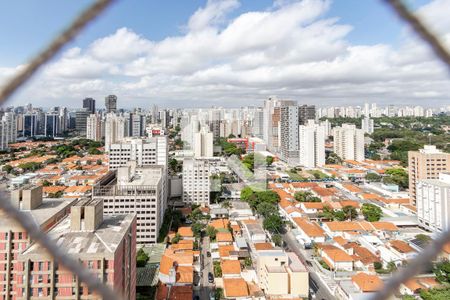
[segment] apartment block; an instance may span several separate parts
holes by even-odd
[[[16,142],[17,132],[16,122],[16,118],[14,114],[10,112],[7,112],[1,117],[0,122],[0,150],[3,150],[8,148],[8,144]]]
[[[128,138],[116,143],[111,144],[109,151],[109,166],[112,171],[122,166],[126,166],[129,161],[136,161],[137,166],[159,165],[167,167],[168,155],[168,144],[166,136],[157,136],[145,139],[135,138]]]
[[[130,162],[127,166],[118,168],[116,180],[106,185],[96,185],[93,189],[93,199],[99,199],[103,200],[105,215],[128,214],[137,214],[137,229],[136,238],[139,245],[156,243],[166,207],[166,193],[167,189],[165,177],[165,168],[162,166],[149,166],[137,167],[135,162]]]
[[[0,295],[2,299],[18,299],[23,290],[20,286],[24,281],[22,276],[16,271],[23,268],[23,264],[19,259],[19,255],[30,246],[32,242],[28,234],[22,226],[6,214],[0,211]],[[18,208],[37,224],[43,231],[47,231],[55,225],[69,213],[71,205],[76,199],[42,199],[42,186],[37,187],[25,187],[21,189],[12,191],[11,196],[11,201],[14,206]]]
[[[354,124],[344,124],[340,127],[333,128],[334,146],[334,151],[338,156],[344,160],[364,161],[364,133],[362,129],[357,129]]]
[[[209,206],[210,202],[210,166],[208,160],[198,159],[188,159],[183,160],[183,177],[182,181],[183,187],[183,202],[190,204],[198,204],[204,206]]]
[[[104,136],[104,130],[105,130],[103,121],[101,116],[97,114],[91,114],[87,119],[86,139],[90,139],[96,141],[101,141]]]
[[[288,106],[282,106],[281,109],[280,136],[280,146],[281,158],[289,164],[291,165],[295,165],[299,163],[299,111],[298,106],[290,105]]]
[[[55,240],[59,247],[74,258],[81,261],[83,265],[114,289],[116,293],[125,299],[134,299],[136,282],[136,220],[135,215],[128,214],[103,217],[103,204],[101,200],[81,199],[71,209],[70,215],[61,221],[48,232],[51,238]],[[73,274],[59,264],[38,244],[33,244],[20,254],[18,258],[19,263],[14,266],[14,270],[17,280],[15,284],[16,299],[102,299],[92,291]]]
[[[416,195],[417,214],[419,223],[420,225],[429,230],[435,232],[442,232],[450,229],[450,173],[441,173],[438,179],[427,179],[419,180],[417,184]]]
[[[196,158],[205,157],[213,157],[213,133],[208,131],[210,130],[205,126],[203,126],[200,130],[200,131],[194,134],[194,146],[193,144],[194,155]]]
[[[295,253],[287,253],[280,249],[273,249],[271,250],[263,250],[257,252],[257,273],[259,285],[264,292],[266,296],[279,297],[308,297],[309,289],[309,281],[308,272],[306,268],[301,262]]]
[[[314,120],[309,120],[306,125],[299,125],[299,150],[300,164],[306,167],[313,168],[323,166],[325,163],[325,126],[316,124]]]
[[[105,149],[108,153],[112,144],[120,142],[124,139],[127,134],[125,118],[123,116],[119,116],[114,113],[107,113],[104,126],[105,128]]]
[[[441,172],[450,172],[450,153],[444,153],[432,145],[425,145],[424,148],[417,151],[409,151],[408,154],[409,186],[410,199],[412,205],[416,205],[416,186],[419,180],[428,179],[438,179]]]

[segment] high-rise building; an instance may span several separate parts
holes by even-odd
[[[298,115],[299,117],[299,123],[300,125],[304,125],[306,124],[308,120],[315,120],[316,116],[316,110],[314,105],[302,105],[298,107],[299,111]]]
[[[128,136],[135,137],[140,137],[145,136],[146,120],[146,118],[144,114],[134,112],[129,114],[129,127]]]
[[[357,129],[354,124],[344,124],[340,127],[333,128],[334,144],[334,151],[338,156],[344,160],[364,161],[364,133],[362,129]]]
[[[183,175],[182,179],[183,191],[183,202],[189,204],[197,204],[203,206],[209,206],[210,202],[210,166],[208,160],[201,159],[187,158],[183,160]]]
[[[25,292],[28,281],[23,281],[22,272],[31,266],[28,263],[21,260],[22,253],[30,246],[32,242],[26,230],[11,217],[0,210],[0,247],[2,254],[0,261],[0,275],[2,279],[0,283],[0,295],[2,299],[20,299]],[[46,232],[56,224],[60,220],[66,216],[71,206],[75,199],[60,198],[42,199],[42,186],[32,187],[28,186],[11,191],[11,203],[29,218],[33,220],[42,231]],[[42,292],[50,283],[50,278],[46,278],[45,282],[42,280]],[[31,290],[27,293],[34,295],[35,291]]]
[[[16,125],[17,125],[15,114],[12,112],[7,112],[1,117],[0,124],[0,150],[3,150],[8,148],[8,144],[16,142],[17,134],[17,129]]]
[[[81,107],[85,108],[89,110],[91,114],[95,114],[96,110],[95,103],[95,99],[91,98],[87,98],[83,99],[83,106]]]
[[[325,163],[325,132],[326,130],[324,125],[320,125],[316,124],[314,120],[308,120],[308,124],[299,126],[299,148],[300,164],[306,167],[313,168],[323,166]]]
[[[416,200],[418,221],[421,226],[433,232],[442,232],[450,229],[450,173],[440,173],[439,179],[422,179],[417,182],[416,193]]]
[[[113,95],[108,95],[110,96],[105,97],[105,101],[106,113],[115,113],[117,110],[117,96]]]
[[[109,154],[109,168],[113,170],[123,166],[126,166],[129,161],[136,161],[137,165],[138,166],[161,165],[167,168],[168,158],[168,144],[166,136],[157,136],[145,139],[133,138],[127,138],[119,142],[111,144]]]
[[[92,114],[88,117],[87,122],[87,129],[86,138],[89,139],[96,141],[101,141],[104,135],[104,124],[100,115],[96,114]]]
[[[259,138],[263,138],[264,124],[264,112],[262,109],[259,109],[255,110],[255,113],[252,126],[252,135]]]
[[[105,151],[109,151],[112,144],[119,142],[125,138],[127,132],[126,129],[126,124],[124,116],[119,116],[113,113],[107,113],[104,125],[105,129]]]
[[[365,117],[361,120],[361,128],[365,133],[372,134],[374,131],[374,120],[367,116],[363,116]]]
[[[135,162],[129,162],[127,166],[117,168],[117,177],[116,184],[98,185],[94,186],[93,191],[93,199],[102,199],[104,204],[104,215],[115,215],[119,213],[132,214],[137,214],[137,232],[136,236],[138,245],[157,243],[159,229],[161,228],[163,217],[166,207],[165,190],[168,188],[164,179],[165,175],[165,170],[163,166],[153,166],[137,167]]]
[[[295,165],[299,163],[299,117],[298,115],[299,111],[298,106],[290,105],[282,106],[281,108],[280,135],[280,145],[281,159],[285,161],[291,165]]]
[[[412,206],[416,204],[416,185],[419,180],[428,179],[439,179],[439,173],[450,171],[450,153],[445,153],[436,148],[434,145],[425,145],[424,148],[417,151],[409,151],[408,154],[409,186],[409,193]]]
[[[60,125],[61,127],[60,115],[58,111],[50,111],[45,114],[45,136],[52,137],[58,136],[62,133],[61,129]]]
[[[98,199],[80,199],[71,209],[70,215],[52,227],[47,234],[54,239],[59,248],[88,268],[113,289],[115,293],[124,299],[135,299],[136,279],[136,218],[134,214],[123,214],[117,213],[113,216],[103,216],[103,202]],[[99,299],[98,294],[91,290],[73,274],[52,258],[40,244],[36,243],[29,247],[19,255],[20,264],[14,268],[17,282],[16,299],[35,299],[39,298],[56,299]]]
[[[82,136],[86,136],[87,128],[87,120],[90,114],[90,111],[87,109],[80,109],[75,112],[75,128],[77,132],[78,135]]]
[[[38,135],[39,127],[39,119],[36,113],[28,113],[23,115],[23,128],[22,135],[25,137],[30,137]]]
[[[194,148],[193,146],[194,153],[194,157],[198,158],[203,157],[213,157],[213,133],[209,131],[207,127],[203,126],[200,130],[200,131],[194,134]]]

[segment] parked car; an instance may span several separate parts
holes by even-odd
[[[209,283],[213,283],[214,281],[214,276],[210,271],[208,274],[208,281]]]

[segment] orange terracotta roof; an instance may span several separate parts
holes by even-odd
[[[389,242],[390,246],[396,250],[401,253],[403,253],[418,252],[412,248],[409,244],[401,240],[392,240],[390,241]]]
[[[178,230],[178,235],[179,233],[181,237],[192,237],[194,236],[191,227],[186,227],[187,226],[183,227],[179,227]]]
[[[362,292],[375,292],[379,290],[383,287],[383,281],[376,275],[370,275],[366,273],[362,272],[351,277],[352,281],[357,285]]]
[[[254,246],[257,251],[266,250],[270,250],[274,249],[273,245],[271,243],[265,242],[261,242],[263,243],[254,243]]]
[[[348,254],[344,251],[340,249],[335,247],[334,249],[328,248],[323,249],[323,252],[326,253],[329,258],[335,262],[345,262],[354,261],[354,259]]]
[[[324,207],[324,203],[320,202],[303,202],[301,205],[305,207],[307,209],[315,209],[322,210]]]
[[[182,266],[188,266],[192,267],[193,261],[193,257],[192,253],[181,252],[177,253],[170,249],[166,249],[161,259],[160,264],[160,269],[159,271],[163,274],[168,275],[171,268],[175,266],[179,267]],[[181,270],[186,271],[186,268]]]
[[[348,243],[348,240],[347,240],[340,236],[336,236],[338,237],[334,237],[333,240],[337,242],[340,246],[342,246]]]
[[[193,297],[193,287],[190,285],[181,285],[179,286],[175,285],[170,288],[170,290],[168,298],[163,298],[163,300],[179,300],[192,299]]]
[[[225,279],[223,280],[224,288],[224,292],[225,296],[229,298],[234,297],[245,297],[249,296],[249,293],[247,284],[244,279],[241,278],[237,279],[232,278],[234,279]]]
[[[360,193],[363,191],[360,188],[353,184],[343,183],[342,186],[349,191],[355,193]]]
[[[321,197],[327,197],[334,196],[336,193],[336,189],[332,188],[315,187],[311,189],[318,195]]]
[[[439,283],[434,277],[417,277],[411,279],[404,283],[403,284],[409,289],[415,292],[417,292],[420,290],[427,290],[441,285]]]
[[[64,191],[65,194],[72,193],[84,194],[90,191],[91,191],[92,187],[93,186],[89,186],[85,185],[86,186],[71,186],[67,187]]]
[[[216,229],[227,229],[229,224],[229,220],[227,219],[217,219],[210,221],[209,225],[214,227]]]
[[[217,242],[233,242],[233,237],[231,233],[227,232],[219,232],[216,234],[216,238]]]
[[[390,222],[378,221],[376,222],[371,222],[371,223],[375,229],[385,231],[398,231],[399,229],[396,225]]]
[[[306,234],[310,237],[321,237],[325,236],[324,230],[316,223],[311,222],[308,220],[304,218],[292,218],[295,224]]]
[[[360,207],[360,203],[358,201],[350,200],[343,200],[339,201],[339,202],[341,206],[341,207],[350,206],[355,207],[353,208],[358,208]]]
[[[229,257],[230,255],[230,251],[235,251],[235,249],[233,245],[220,245],[218,248],[218,250],[220,257],[224,258],[225,257]]]
[[[317,187],[318,185],[317,183],[313,182],[292,182],[291,184],[293,188],[303,188],[301,189]]]
[[[228,260],[221,260],[221,263],[222,273],[227,275],[234,274],[240,274],[241,270],[241,265],[239,261],[237,260],[230,260],[226,259]]]
[[[367,248],[359,246],[353,246],[354,253],[358,258],[359,262],[360,261],[365,265],[372,264],[375,262],[380,262],[380,259],[371,252],[367,249]]]
[[[43,193],[47,194],[51,194],[56,193],[60,191],[64,191],[67,187],[63,186],[47,186],[43,187]]]
[[[343,221],[334,221],[330,222],[325,222],[324,224],[328,226],[328,228],[332,231],[359,231],[363,230],[359,222]]]
[[[176,269],[176,282],[179,283],[193,283],[194,273],[194,271],[193,266],[177,266]]]

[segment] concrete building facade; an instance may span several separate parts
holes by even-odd
[[[197,204],[203,206],[209,206],[210,202],[210,166],[208,160],[196,159],[188,158],[183,160],[183,177],[182,181],[183,187],[183,202],[189,204]]]

